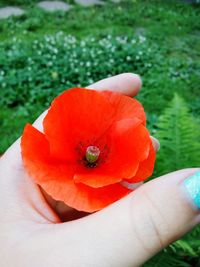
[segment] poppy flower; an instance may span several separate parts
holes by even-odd
[[[62,201],[69,206],[81,211],[92,212],[99,210],[119,199],[132,192],[125,184],[128,183],[138,183],[149,177],[153,172],[155,157],[155,153],[149,133],[145,126],[146,118],[144,110],[141,104],[136,100],[118,93],[110,92],[106,91],[102,92],[81,88],[73,88],[64,92],[53,101],[49,110],[43,121],[43,132],[39,131],[29,124],[25,126],[21,141],[22,156],[25,168],[35,182],[43,188],[53,199]]]

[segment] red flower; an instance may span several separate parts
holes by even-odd
[[[145,126],[145,114],[142,105],[136,100],[126,96],[117,93],[107,92],[99,92],[92,90],[78,88],[74,88],[64,92],[54,100],[43,122],[44,132],[43,134],[29,124],[26,125],[22,136],[21,147],[24,164],[26,169],[35,182],[41,186],[44,190],[56,200],[62,201],[78,210],[92,212],[100,209],[119,199],[128,194],[131,190],[125,187],[122,182],[138,183],[149,177],[152,173],[155,159],[155,152],[153,148],[149,133]]]

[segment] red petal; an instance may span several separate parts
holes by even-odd
[[[110,149],[106,163],[101,163],[95,168],[88,169],[90,168],[79,167],[76,171],[76,173],[74,177],[75,181],[95,188],[104,186],[116,183],[120,181],[125,178],[129,178],[133,177],[136,173],[139,165],[139,162],[144,160],[148,156],[150,143],[151,142],[149,134],[146,128],[141,124],[140,120],[136,119],[132,120],[128,119],[117,122],[110,131],[111,131],[110,142]]]
[[[63,177],[69,179],[70,176],[72,180],[74,172],[74,165],[69,165],[65,164],[65,165],[60,164],[54,160],[51,159],[49,153],[49,145],[46,139],[44,134],[40,132],[31,125],[27,124],[24,130],[21,141],[21,145],[23,161],[26,168],[28,172],[36,183],[40,184],[41,183],[47,181],[51,179],[62,179]]]
[[[116,120],[129,119],[135,118],[135,117],[141,120],[141,121],[145,126],[146,122],[146,117],[143,106],[142,106],[140,102],[135,99],[121,94],[108,91],[104,91],[103,93],[110,102],[114,107],[116,111],[115,117],[116,115]]]
[[[93,212],[99,210],[120,199],[132,191],[126,188],[119,184],[116,184],[100,188],[91,188],[85,185],[81,184],[76,184],[71,180],[64,180],[60,181],[56,180],[52,180],[42,184],[41,185],[44,190],[56,200],[64,201],[65,204],[78,210],[88,212]]]
[[[101,209],[128,194],[131,191],[118,184],[96,189],[80,184],[75,184],[72,178],[74,173],[74,165],[61,165],[49,158],[49,146],[45,136],[31,125],[26,125],[23,134],[21,142],[23,161],[28,172],[36,183],[40,185],[44,190],[56,200],[64,201],[68,205],[79,210],[89,212],[93,212]]]
[[[146,159],[140,163],[138,170],[135,176],[130,179],[127,180],[128,182],[133,183],[137,183],[142,181],[146,179],[152,175],[154,168],[155,161],[156,157],[156,153],[153,147],[152,142],[150,144],[150,149],[149,154],[147,158],[148,159]]]
[[[48,142],[45,137],[45,135],[36,129],[31,125],[26,123],[21,140],[21,144],[22,152],[23,157],[27,158],[31,157],[35,157],[37,155],[38,160],[47,160],[49,156],[49,146]]]
[[[91,143],[88,145],[93,145],[92,143],[95,139],[100,137],[109,127],[112,123],[114,119],[114,109],[108,100],[104,97],[102,93],[86,89],[75,88],[66,91],[54,100],[48,113],[43,122],[45,135],[50,144],[50,151],[57,159],[66,160],[77,161],[77,153],[76,149],[80,142]]]

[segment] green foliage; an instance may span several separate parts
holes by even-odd
[[[183,267],[199,267],[200,265],[199,257],[200,253],[200,226],[197,226],[195,229],[188,234],[182,239],[177,241],[162,251],[145,264],[142,266],[147,267],[161,267],[159,266],[166,267],[174,267],[178,266]]]
[[[1,4],[2,6],[5,5],[29,5],[33,2],[35,3],[39,1],[35,0],[36,1],[28,0],[5,0],[7,1],[1,0],[0,2],[0,6]]]
[[[176,94],[170,104],[165,111],[161,116],[157,124],[157,130],[156,137],[160,140],[162,148],[158,154],[156,166],[157,166],[156,174],[159,175],[180,169],[190,167],[198,167],[200,163],[200,128],[199,124],[195,118],[190,114],[187,106],[185,102],[181,97]]]
[[[187,263],[182,260],[181,261],[177,255],[176,256],[166,250],[164,251],[163,251],[158,254],[153,258],[145,264],[144,263],[143,267],[178,267],[192,267],[192,265]]]
[[[157,121],[156,137],[158,138],[161,144],[161,148],[158,154],[154,176],[158,176],[169,172],[188,167],[199,167],[200,161],[200,125],[196,119],[190,113],[186,103],[179,95],[175,94],[174,97]],[[179,240],[171,245],[144,265],[145,267],[158,266],[177,266],[186,267],[199,266],[200,244],[200,226],[198,226],[192,231],[183,238],[184,239]]]
[[[28,103],[32,105],[38,102],[49,104],[50,100],[63,90],[72,86],[85,86],[107,76],[111,76],[126,71],[138,72],[139,69],[141,74],[148,73],[150,62],[155,61],[154,56],[157,47],[152,46],[150,50],[150,46],[144,37],[137,38],[117,37],[108,36],[98,40],[94,38],[89,38],[79,41],[75,37],[63,34],[63,32],[58,32],[55,36],[48,35],[39,40],[35,40],[30,44],[14,38],[11,43],[4,43],[0,44],[0,50],[5,52],[0,54],[0,80],[2,87],[0,94],[0,104],[9,107],[14,107]]]

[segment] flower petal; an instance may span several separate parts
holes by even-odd
[[[30,124],[26,124],[22,135],[21,142],[22,154],[23,158],[26,158],[33,157],[37,156],[38,160],[44,160],[46,161],[49,157],[49,145],[47,140],[46,139],[45,135],[36,129],[31,125]]]
[[[108,176],[105,172],[103,173],[102,173],[98,170],[91,171],[91,173],[87,173],[84,169],[82,173],[75,174],[74,177],[74,182],[77,183],[82,183],[89,186],[94,188],[98,188],[113,184],[120,182],[123,179],[120,177],[112,176],[108,174]],[[80,172],[80,170],[78,171]]]
[[[56,200],[64,201],[68,205],[79,210],[81,210],[89,212],[93,212],[107,206],[108,205],[128,194],[131,191],[118,184],[114,185],[95,189],[82,184],[75,184],[72,178],[73,176],[74,170],[72,165],[62,165],[57,163],[53,160],[49,158],[49,146],[47,141],[44,135],[32,126],[28,124],[25,128],[22,138],[21,145],[24,163],[26,168],[28,172],[31,176],[34,181],[38,184],[48,193]]]
[[[35,182],[39,184],[52,179],[52,177],[59,180],[63,178],[68,179],[73,177],[74,169],[74,165],[61,164],[50,158],[48,141],[46,140],[45,135],[36,129],[31,125],[27,124],[24,130],[21,141],[21,145],[23,161],[27,171],[31,176]]]
[[[146,117],[143,106],[142,107],[141,103],[134,98],[129,97],[121,94],[108,91],[105,91],[103,92],[105,96],[115,108],[116,112],[115,117],[116,115],[116,120],[129,119],[135,118],[135,117],[141,120],[141,121],[145,126],[146,122]]]
[[[93,145],[92,143],[94,139],[100,137],[111,125],[114,119],[114,109],[108,100],[99,92],[87,89],[74,88],[64,92],[54,100],[48,113],[43,122],[45,135],[50,144],[50,152],[54,157],[63,160],[77,161],[77,153],[76,149],[80,142],[86,143],[90,141],[89,145]]]
[[[90,168],[79,167],[76,171],[74,178],[75,182],[80,183],[96,188],[105,186],[116,183],[121,181],[125,178],[129,178],[133,177],[136,173],[138,169],[140,161],[142,161],[148,156],[149,152],[150,144],[151,140],[149,134],[147,130],[141,123],[141,121],[136,118],[134,119],[128,119],[122,120],[116,123],[111,130],[110,143],[110,150],[108,156],[107,161],[99,164],[100,165],[95,168],[88,169]]]
[[[125,196],[132,191],[126,188],[119,184],[116,184],[104,187],[98,188],[92,188],[88,186],[81,184],[76,184],[70,179],[66,180],[50,180],[45,183],[40,184],[43,189],[56,200],[64,201],[65,204],[78,210],[88,212],[93,212],[99,210],[120,199]]]
[[[130,183],[137,183],[143,181],[151,176],[153,172],[154,168],[155,161],[156,157],[156,153],[152,144],[152,141],[150,144],[150,149],[148,157],[143,161],[141,162],[140,163],[138,170],[134,177],[131,177],[133,178],[126,180]]]

